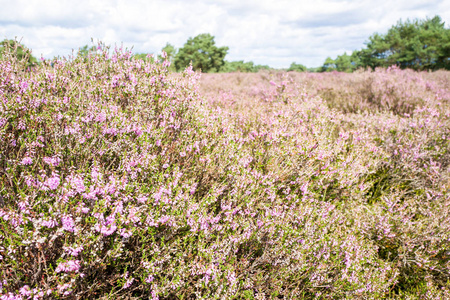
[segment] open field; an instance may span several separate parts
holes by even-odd
[[[376,299],[385,298],[450,299],[450,72],[420,73],[393,68],[353,73],[297,73],[263,72],[252,74],[198,74],[189,69],[181,74],[169,74],[166,63],[153,64],[131,59],[131,53],[116,52],[44,64],[30,72],[23,72],[20,62],[0,59],[0,299]]]

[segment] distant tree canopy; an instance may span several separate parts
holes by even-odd
[[[144,61],[148,61],[149,59],[149,54],[145,53],[136,53],[132,55],[135,59],[139,59]]]
[[[0,43],[0,58],[3,58],[6,53],[9,53],[13,55],[20,61],[24,60],[25,67],[30,67],[36,65],[38,62],[36,58],[32,56],[32,54],[31,50],[26,47],[18,42],[14,40],[10,40],[6,39],[1,42]]]
[[[327,57],[323,65],[320,69],[321,72],[337,71],[342,72],[348,72],[348,73],[352,72],[361,67],[360,57],[358,56],[358,52],[354,51],[352,55],[348,55],[345,53],[342,55],[337,56],[337,57],[334,61],[331,57]]]
[[[95,46],[88,47],[90,46],[86,45],[84,46],[79,48],[78,52],[77,53],[78,56],[87,57],[89,53],[96,53],[97,49]]]
[[[215,45],[214,36],[207,34],[201,34],[193,38],[189,38],[182,48],[179,49],[174,58],[174,64],[177,71],[180,71],[188,66],[192,62],[193,70],[200,70],[203,72],[218,72],[225,64],[225,57],[229,48],[227,47],[218,47]]]
[[[417,70],[426,70],[430,69],[434,70],[443,68],[450,69],[450,28],[445,28],[445,24],[438,15],[431,19],[408,21],[404,22],[400,21],[394,26],[393,25],[385,35],[375,34],[369,38],[366,49],[361,50],[360,54],[362,65],[374,68],[380,66],[384,67],[392,65],[397,65],[402,68],[411,68]]]
[[[160,55],[159,54],[159,59],[162,60],[166,59],[167,60],[171,62],[173,62],[175,58],[176,54],[176,48],[172,45],[170,43],[166,43],[166,44],[161,50],[161,51],[166,53],[166,57],[165,58]]]
[[[251,61],[247,62],[241,61],[225,61],[225,63],[223,67],[222,67],[220,71],[225,73],[238,72],[258,72],[259,70],[266,69],[270,69],[270,67],[266,65],[256,65]]]
[[[359,51],[354,51],[351,56],[344,54],[338,57],[334,60],[328,57],[321,69],[323,71],[330,71],[334,70],[346,72],[351,72],[361,67],[366,68],[387,67],[393,65],[397,65],[401,68],[410,68],[416,70],[430,70],[445,69],[450,70],[450,28],[445,28],[445,24],[439,16],[422,20],[408,20],[404,22],[398,20],[397,24],[391,27],[386,34],[380,34],[376,33],[370,36],[365,48]]]
[[[288,71],[292,71],[303,72],[307,71],[307,67],[301,64],[296,64],[298,63],[293,62],[287,70]]]

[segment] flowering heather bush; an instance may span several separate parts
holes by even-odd
[[[128,51],[100,49],[96,55],[46,62],[30,72],[24,72],[19,62],[9,57],[0,61],[0,148],[0,299],[74,299],[81,298],[178,299],[366,298],[413,297],[450,298],[449,100],[448,73],[424,74],[393,69],[352,75],[337,74],[307,75],[273,73],[243,74],[206,74],[201,78],[189,68],[182,75],[168,73],[169,62],[136,61]],[[368,78],[374,98],[366,98]],[[325,96],[328,90],[335,90],[333,98]]]

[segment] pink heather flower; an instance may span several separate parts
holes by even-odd
[[[139,126],[135,126],[133,130],[137,137],[138,136],[139,138],[140,134],[141,136],[143,132],[141,127]]]
[[[117,135],[118,131],[117,128],[106,128],[103,130],[103,134],[106,135],[106,134],[115,135],[113,136]]]
[[[57,166],[58,166],[61,161],[61,159],[60,158],[53,156],[55,157],[45,157],[43,158],[44,162],[50,165],[52,165],[56,167]]]
[[[32,158],[31,159],[28,155],[27,157],[23,158],[21,162],[22,165],[31,165],[33,161]]]
[[[170,218],[167,216],[161,216],[159,220],[159,223],[163,224],[162,225],[166,223],[168,221],[169,221]]]
[[[69,261],[60,263],[55,270],[56,273],[65,272],[65,273],[72,272],[78,273],[80,268],[80,261],[78,260],[71,260]]]
[[[167,169],[169,166],[166,162],[162,167],[165,169]]]
[[[59,285],[58,286],[58,290],[60,293],[66,290],[71,287],[70,283],[65,283],[67,284]]]
[[[42,226],[48,227],[49,228],[53,228],[57,226],[59,224],[55,221],[57,220],[51,219],[49,220],[47,220],[42,222]]]
[[[138,213],[138,210],[134,207],[129,210],[128,218],[127,219],[133,223],[137,223],[140,219],[139,215],[135,215]]]
[[[131,286],[134,280],[134,278],[131,278],[127,280],[123,287],[125,289],[126,289]]]
[[[7,296],[6,294],[0,297],[0,300],[21,300],[24,298],[20,295],[15,295],[11,293],[7,293],[9,294]]]
[[[188,75],[192,75],[196,73],[193,71],[193,67],[191,63],[185,70],[184,73]]]
[[[51,190],[55,190],[59,186],[60,182],[59,176],[56,174],[54,174],[53,177],[47,179],[44,184],[47,187]]]
[[[20,120],[17,127],[19,128],[17,129],[23,130],[27,129],[26,128],[25,122],[22,120]]]
[[[159,298],[155,290],[152,290],[152,300],[159,300]]]
[[[96,231],[101,233],[106,236],[108,236],[112,234],[116,231],[117,227],[115,223],[108,225],[110,226],[98,223],[94,227]]]
[[[70,232],[74,232],[76,228],[75,229],[75,225],[74,221],[71,216],[67,215],[63,215],[61,219],[63,225],[63,229]]]
[[[82,178],[78,176],[76,176],[72,178],[71,183],[72,187],[79,193],[83,193],[85,190],[85,188],[84,183]]]
[[[235,274],[234,272],[232,273],[227,275],[227,278],[231,286],[232,286],[236,285],[237,281],[237,279]]]
[[[260,220],[257,221],[258,228],[261,228],[264,224],[265,223]]]
[[[76,257],[83,249],[83,246],[81,246],[76,248],[68,247],[63,247],[63,248],[68,254]]]
[[[106,113],[103,111],[101,112],[96,116],[95,121],[99,122],[103,122],[106,121]]]
[[[151,283],[154,279],[155,278],[151,275],[150,275],[146,278],[145,282],[147,283]]]
[[[137,85],[137,81],[135,75],[132,73],[128,75],[128,76],[131,81],[133,86]]]
[[[56,75],[54,73],[46,72],[47,77],[51,83],[56,77]]]
[[[123,229],[120,230],[119,233],[123,238],[130,238],[128,237],[132,236],[132,232],[123,228]]]
[[[180,156],[183,157],[187,156],[186,155],[186,152],[182,151],[181,153],[180,151]]]
[[[137,201],[140,203],[146,203],[148,199],[148,197],[144,196],[137,198]]]
[[[27,285],[26,285],[22,287],[19,291],[22,296],[30,296],[32,292],[31,291],[29,286]]]
[[[102,179],[102,175],[99,171],[98,167],[93,167],[91,171],[91,176],[94,182],[98,182],[97,181]]]
[[[29,86],[28,82],[24,81],[21,81],[19,85],[20,87],[20,92],[22,93],[26,92]]]
[[[28,202],[24,201],[22,201],[18,203],[18,206],[21,211],[24,211],[27,207],[29,205]]]

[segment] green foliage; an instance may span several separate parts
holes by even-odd
[[[0,44],[0,59],[2,59],[9,54],[16,57],[18,61],[22,61],[26,68],[38,65],[37,64],[37,59],[32,56],[32,51],[26,47],[15,40],[11,40],[5,39]]]
[[[356,50],[351,54],[353,55],[348,55],[345,53],[341,55],[338,55],[336,59],[334,60],[329,57],[326,60],[324,64],[321,68],[321,71],[324,72],[334,71],[345,72],[350,73],[361,67],[361,64],[360,59],[358,55],[359,54]]]
[[[166,60],[170,62],[170,64],[168,68],[171,71],[175,71],[174,58],[175,60],[176,52],[176,48],[172,45],[168,43],[160,50],[165,53],[165,58],[162,54],[158,56],[159,60],[164,61],[162,60]]]
[[[330,57],[327,57],[321,69],[322,73],[323,72],[335,71],[336,69],[336,64],[334,60]]]
[[[251,61],[247,62],[241,61],[225,61],[225,63],[223,67],[222,67],[220,71],[225,73],[238,72],[243,72],[247,73],[252,72],[258,72],[259,70],[266,69],[270,69],[270,67],[266,65],[256,65]]]
[[[192,66],[194,70],[200,70],[203,72],[218,72],[225,64],[225,57],[229,48],[227,47],[218,47],[215,45],[214,36],[206,33],[189,39],[182,48],[180,48],[174,59],[175,68],[180,71],[187,67],[192,61]]]
[[[153,62],[154,61],[150,59],[148,54],[146,53],[137,53],[133,55],[134,58],[138,60],[142,60],[146,62],[149,61]]]
[[[431,19],[408,21],[405,22],[399,21],[396,25],[391,27],[388,32],[384,35],[376,33],[370,37],[366,49],[361,50],[359,54],[363,65],[370,68],[381,67],[387,67],[393,65],[397,65],[402,68],[411,68],[417,70],[425,70],[450,69],[450,28],[445,28],[445,24],[438,15]]]
[[[90,54],[88,53],[96,53],[97,50],[95,46],[90,47],[87,45],[82,46],[84,47],[79,48],[77,55],[82,57],[86,57]]]
[[[398,65],[401,69],[410,68],[416,70],[427,70],[450,69],[450,29],[446,28],[444,23],[438,15],[431,19],[418,20],[402,22],[401,20],[395,25],[390,28],[386,34],[375,33],[370,37],[366,48],[359,51],[354,51],[350,56],[345,53],[339,56],[334,60],[328,57],[319,71],[325,72],[329,71],[352,72],[361,67],[365,68],[388,67],[394,65]]]
[[[298,63],[293,62],[290,66],[288,70],[286,71],[292,71],[303,72],[307,71],[307,67],[301,64],[296,64]]]
[[[169,43],[167,43],[162,49],[162,51],[166,53],[166,59],[169,61],[173,62],[174,59],[176,54],[176,48],[172,45]],[[162,55],[160,55],[157,57],[161,60],[164,60],[164,56],[163,58]]]

